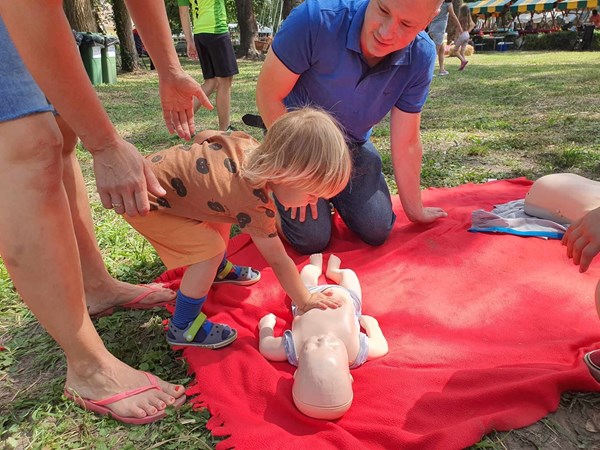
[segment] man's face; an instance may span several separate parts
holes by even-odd
[[[366,10],[364,22],[361,31],[360,43],[363,54],[368,61],[378,60],[393,52],[406,47],[416,36],[420,31],[424,30],[427,25],[439,11],[441,0],[370,0]]]

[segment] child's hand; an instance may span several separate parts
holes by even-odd
[[[316,292],[311,294],[309,298],[304,306],[300,308],[303,312],[305,312],[311,309],[316,308],[324,310],[330,308],[335,309],[342,306],[342,302],[336,298],[332,298],[332,291],[324,292]]]
[[[274,314],[270,313],[261,318],[259,322],[259,329],[268,328],[274,328],[276,323],[276,317]]]

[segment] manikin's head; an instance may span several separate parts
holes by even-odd
[[[366,10],[360,37],[360,43],[362,52],[367,61],[371,61],[382,58],[409,45],[419,32],[423,31],[431,20],[436,16],[439,11],[442,0],[370,0]]]
[[[294,403],[301,412],[309,417],[332,420],[341,417],[350,407],[353,399],[352,378],[349,369],[347,350],[343,342],[338,338],[330,334],[310,337],[298,354],[298,366],[294,376],[294,383],[292,391]]]

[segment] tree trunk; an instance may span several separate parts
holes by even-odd
[[[139,58],[137,53],[133,36],[132,23],[128,12],[125,5],[124,0],[113,0],[113,13],[116,31],[120,42],[121,64],[122,70],[126,72],[132,72],[139,69]]]
[[[238,56],[250,59],[259,59],[261,54],[255,49],[254,41],[258,35],[258,30],[255,16],[253,8],[252,0],[236,0],[237,14],[238,23],[240,35],[240,50]]]
[[[107,34],[107,31],[105,25],[102,20],[101,16],[103,11],[103,2],[100,0],[92,0],[92,4],[93,16],[99,31],[101,33],[105,35]]]
[[[281,17],[281,21],[285,20],[292,10],[292,9],[296,7],[302,3],[302,0],[283,0],[283,5]],[[278,28],[277,23],[275,28]]]
[[[64,0],[63,7],[71,28],[76,31],[85,32],[100,32],[94,16],[91,0]]]

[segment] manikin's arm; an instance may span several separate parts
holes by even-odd
[[[259,113],[268,129],[274,121],[286,112],[286,108],[283,101],[295,85],[299,77],[299,75],[292,72],[283,64],[275,54],[271,48],[269,50],[260,72],[256,89],[256,102]]]
[[[282,337],[274,338],[274,328],[276,321],[276,317],[272,314],[267,314],[259,321],[259,352],[269,360],[274,361],[286,361],[287,357],[285,351]]]
[[[420,181],[422,154],[422,145],[420,135],[420,113],[406,113],[394,107],[391,114],[391,151],[395,177],[401,202],[408,218],[414,222],[430,223],[442,217],[446,217],[447,213],[443,209],[436,207],[423,207],[421,196]]]
[[[374,359],[386,355],[388,352],[388,344],[376,319],[370,316],[362,315],[360,319],[360,325],[364,328],[369,340],[369,348],[368,359]]]

